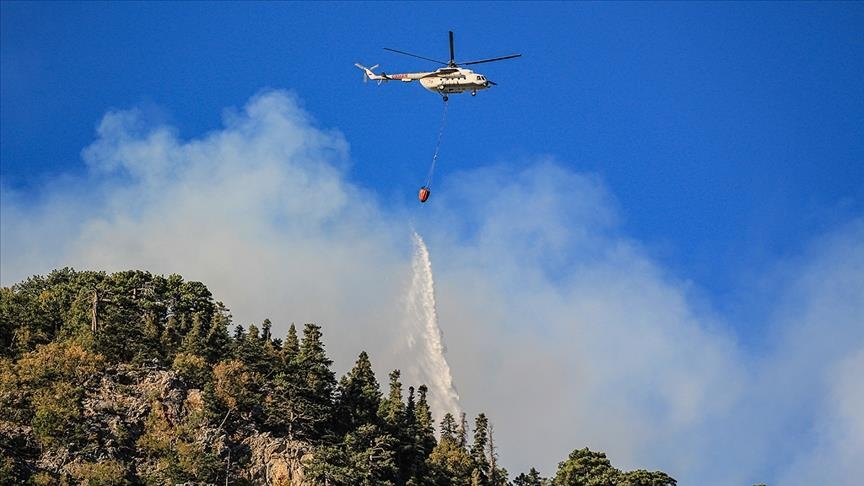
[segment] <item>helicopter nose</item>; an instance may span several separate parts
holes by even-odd
[[[492,81],[487,79],[486,82],[486,86],[487,88],[493,86],[497,86],[497,83],[496,83]]]

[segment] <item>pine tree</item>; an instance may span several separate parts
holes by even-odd
[[[451,414],[447,413],[440,425],[440,440],[429,455],[428,462],[431,476],[435,478],[437,484],[468,486],[471,482],[471,474],[474,467],[472,461],[465,448],[459,446],[455,420]]]
[[[298,436],[298,426],[300,438],[309,434],[309,427],[303,425],[315,420],[314,412],[307,404],[309,392],[305,390],[305,376],[300,372],[299,355],[299,340],[297,336],[295,324],[291,323],[285,345],[280,351],[278,365],[270,384],[270,393],[265,402],[265,423],[272,430],[278,434],[294,439]]]
[[[271,332],[272,324],[269,318],[265,318],[262,324],[261,337],[262,343],[266,343],[272,340],[272,336]]]
[[[392,371],[389,375],[390,380],[388,397],[382,401],[379,411],[379,416],[383,423],[383,428],[386,433],[393,436],[393,450],[398,470],[396,484],[406,484],[411,475],[413,460],[413,441],[410,436],[410,431],[406,425],[407,409],[406,405],[403,401],[402,390],[402,385],[400,381],[401,372],[397,369]]]
[[[138,353],[134,358],[134,362],[139,364],[157,362],[164,362],[164,357],[162,347],[160,341],[162,335],[163,329],[155,314],[148,311],[143,315],[142,330],[142,346]]]
[[[292,360],[296,358],[299,353],[300,346],[295,324],[293,322],[290,327],[284,344],[282,349],[286,359]]]
[[[428,456],[436,444],[434,432],[434,425],[430,408],[427,399],[427,395],[428,389],[426,385],[421,385],[418,389],[419,396],[415,410],[415,421],[417,432],[419,438],[418,445],[424,457]]]
[[[460,425],[457,434],[457,443],[459,447],[467,451],[467,435],[469,430],[468,425],[467,416],[465,412],[461,412]]]
[[[231,323],[231,317],[227,309],[221,302],[217,302],[216,307],[216,312],[210,322],[205,341],[205,357],[211,365],[216,363],[221,360],[228,359],[230,355],[231,339],[228,333],[228,327]]]
[[[238,343],[236,351],[237,357],[247,365],[251,369],[261,376],[268,376],[272,370],[272,360],[268,353],[260,336],[257,326],[251,323],[243,340]]]
[[[172,315],[168,317],[160,340],[166,360],[173,360],[173,358],[181,341],[181,335],[178,328],[177,319]]]
[[[389,375],[390,380],[389,385],[389,393],[387,398],[383,400],[379,409],[379,415],[384,422],[393,430],[399,429],[403,423],[405,411],[405,406],[402,400],[402,385],[400,381],[401,372],[397,369],[392,371]]]
[[[405,484],[397,480],[398,473],[395,462],[393,438],[386,434],[381,434],[376,425],[367,424],[346,435],[341,443],[317,447],[312,461],[305,466],[306,477],[316,482],[315,484],[374,486],[392,486],[396,484]]]
[[[309,420],[300,424],[300,431],[304,436],[314,440],[323,438],[330,433],[331,421],[334,404],[333,400],[336,387],[335,375],[330,368],[332,362],[326,355],[321,337],[320,326],[309,323],[304,326],[303,338],[297,358],[298,370],[301,385],[300,392],[303,399],[301,403]]]
[[[396,484],[398,472],[396,465],[394,450],[395,439],[391,435],[381,432],[377,426],[372,424],[365,424],[345,436],[344,445],[351,465],[356,475],[356,480],[350,484],[374,486]]]
[[[271,374],[276,373],[282,370],[282,357],[281,344],[280,340],[273,338],[271,332],[272,324],[269,319],[265,319],[262,325],[262,330],[261,337],[265,355],[268,366],[268,375]]]
[[[486,457],[486,449],[488,441],[488,420],[484,413],[480,413],[475,420],[475,428],[474,437],[470,453],[475,465],[475,469],[478,473],[479,480],[481,485],[485,485],[489,484],[489,463]]]
[[[366,424],[379,424],[378,411],[381,405],[381,393],[367,354],[364,350],[359,356],[352,370],[340,380],[339,389],[338,414],[339,429],[341,433],[346,433]]]
[[[144,341],[141,327],[142,316],[137,306],[127,295],[128,290],[122,287],[113,276],[103,277],[101,281],[92,288],[91,294],[91,315],[92,349],[103,355],[111,362],[128,362],[141,351],[141,347]]]
[[[552,484],[558,486],[579,486],[585,484],[617,484],[620,473],[619,469],[614,468],[605,453],[592,451],[587,448],[572,451],[567,460],[560,463]]]
[[[549,484],[547,479],[541,477],[538,471],[533,467],[532,467],[527,474],[523,473],[516,477],[513,482],[514,486],[545,486]]]
[[[290,372],[296,372],[299,353],[300,344],[295,325],[292,323],[289,329],[285,340],[278,352],[278,360],[283,370]]]
[[[431,482],[430,477],[434,475],[434,471],[430,471],[430,465],[426,462],[436,445],[433,422],[426,395],[428,388],[422,384],[418,389],[418,398],[415,403],[413,387],[409,388],[408,403],[406,407],[406,429],[408,433],[405,448],[409,474],[416,484],[422,484]]]
[[[455,444],[457,444],[457,428],[455,420],[453,416],[450,412],[447,412],[442,420],[440,424],[440,436],[442,441],[446,440],[444,439],[451,440]]]
[[[206,353],[206,349],[203,330],[200,316],[197,315],[193,317],[193,321],[190,329],[184,337],[183,335],[179,352],[196,356],[205,357]]]
[[[415,390],[413,386],[409,386],[405,410],[404,419],[397,436],[400,443],[399,451],[397,455],[397,462],[399,466],[400,473],[400,477],[408,481],[414,480],[411,484],[415,484],[417,479],[422,473],[421,466],[425,458],[418,446],[418,439],[415,416],[416,407],[415,398]]]
[[[650,472],[643,469],[622,473],[619,477],[618,484],[622,486],[677,486],[677,481],[661,471],[656,471]]]
[[[245,330],[242,325],[238,324],[235,328],[232,338],[234,342],[233,344],[235,348],[245,339]]]
[[[270,383],[270,392],[264,401],[265,417],[265,424],[268,429],[291,440],[301,437],[307,437],[310,433],[310,428],[306,424],[314,421],[315,417],[305,402],[305,395],[302,390],[302,383],[296,375],[280,372],[273,377]]]
[[[416,416],[415,415],[416,409],[415,394],[415,390],[413,386],[409,386],[408,395],[405,408],[404,422],[403,425],[405,429],[411,431],[415,423]]]

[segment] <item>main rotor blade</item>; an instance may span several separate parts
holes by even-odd
[[[460,65],[471,65],[491,62],[521,57],[521,54],[515,54],[511,55],[474,61],[464,62],[457,63]]]
[[[449,42],[450,54],[449,65],[455,65],[454,42],[454,36],[453,31],[449,31]]]
[[[389,51],[409,56],[422,59],[424,60],[433,62],[444,65],[448,65],[448,63],[433,59],[421,56],[411,53],[394,49],[384,47],[383,49]]]

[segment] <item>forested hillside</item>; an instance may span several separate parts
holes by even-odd
[[[584,449],[574,450],[551,478],[543,478],[535,469],[511,478],[497,461],[498,453],[487,417],[482,413],[472,420],[447,414],[437,425],[433,422],[425,385],[403,387],[398,369],[390,373],[386,393],[382,393],[366,352],[360,352],[353,368],[337,381],[318,325],[306,324],[299,333],[293,324],[284,338],[273,337],[269,319],[259,325],[235,326],[228,311],[202,283],[132,271],[111,274],[63,269],[0,290],[0,484],[160,484],[501,485],[674,485],[676,481],[663,472],[621,471],[613,467],[605,454]]]

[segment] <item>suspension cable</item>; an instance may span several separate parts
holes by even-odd
[[[424,187],[431,188],[432,182],[441,144],[444,131],[447,112],[448,102],[444,101],[441,121],[436,143],[433,157],[427,176],[426,183]]]

